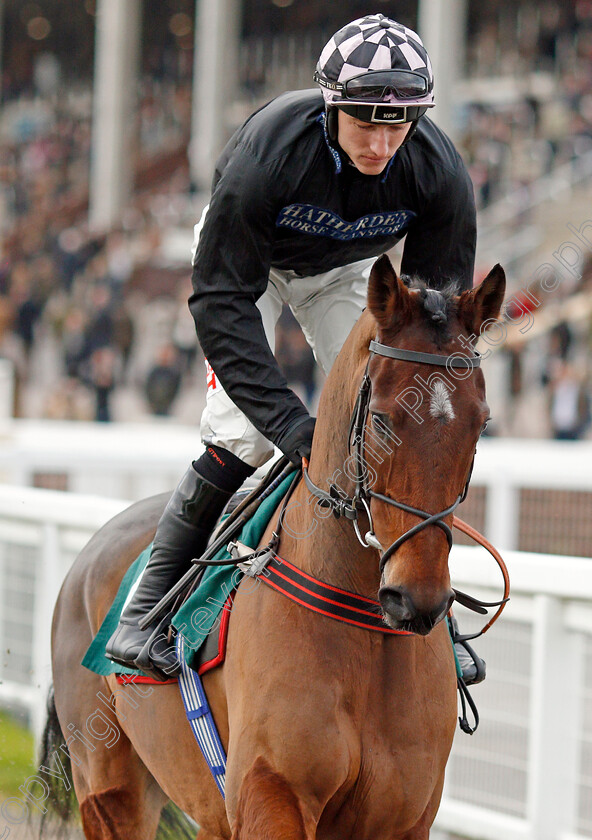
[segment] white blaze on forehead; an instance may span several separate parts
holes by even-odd
[[[441,379],[436,379],[433,384],[430,403],[430,413],[432,417],[443,420],[445,422],[452,421],[455,417],[455,413],[452,405],[450,391]]]

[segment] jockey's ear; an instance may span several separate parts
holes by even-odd
[[[506,280],[505,273],[501,265],[496,264],[479,286],[473,290],[463,292],[459,298],[458,309],[459,318],[471,335],[478,336],[483,326],[487,327],[489,323],[493,324],[499,316],[506,288]]]
[[[395,327],[399,327],[412,318],[412,303],[409,291],[402,281],[397,276],[386,253],[378,259],[372,267],[369,280],[367,296],[368,308],[376,320],[380,329],[385,330]]]

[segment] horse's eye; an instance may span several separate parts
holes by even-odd
[[[491,419],[491,417],[490,417],[486,419],[482,426],[480,434],[482,435],[485,434],[486,431],[489,423]]]
[[[387,436],[391,427],[391,422],[390,417],[387,413],[371,412],[371,424],[373,431],[383,436]]]

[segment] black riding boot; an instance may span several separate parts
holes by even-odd
[[[179,670],[174,651],[166,642],[163,633],[156,634],[159,639],[152,639],[161,619],[142,631],[137,624],[161,599],[189,568],[191,560],[203,554],[209,537],[218,517],[232,494],[215,486],[202,477],[194,468],[190,467],[171,497],[158,524],[149,561],[131,600],[122,613],[118,627],[106,645],[106,656],[113,661],[128,667],[135,667],[161,680],[171,677]]]
[[[456,654],[463,676],[463,680],[467,686],[477,684],[483,681],[486,675],[486,662],[478,656],[472,647],[465,641],[457,641],[455,637],[459,635],[458,625],[456,620],[453,616],[451,620],[455,650]]]

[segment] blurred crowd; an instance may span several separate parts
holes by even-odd
[[[169,334],[156,336],[130,384],[129,366],[141,342],[138,338],[139,315],[148,300],[159,294],[177,302],[180,283],[188,274],[177,269],[163,250],[162,230],[192,221],[194,212],[185,152],[190,128],[190,86],[163,79],[143,78],[139,87],[133,167],[140,184],[116,231],[90,231],[87,220],[91,133],[91,84],[67,86],[58,92],[47,78],[56,74],[44,57],[33,88],[18,92],[5,103],[0,123],[0,355],[13,363],[16,381],[14,415],[105,420],[112,419],[111,398],[115,390],[128,384],[143,393],[146,411],[164,412],[163,398],[153,396],[155,386],[148,374],[167,357],[166,365],[182,376],[186,362],[186,337],[175,347],[175,317],[171,317]],[[151,272],[159,274],[155,289],[141,280]],[[194,331],[188,311],[189,327]]]
[[[204,395],[200,353],[186,300],[190,291],[188,257],[171,256],[164,240],[167,229],[190,230],[201,208],[190,183],[185,150],[190,134],[191,82],[146,76],[140,82],[135,120],[135,172],[145,172],[117,231],[89,231],[86,221],[91,135],[91,87],[80,82],[56,89],[51,59],[46,56],[37,68],[32,89],[11,91],[0,120],[0,356],[11,360],[16,372],[15,415],[104,421],[150,416],[183,416],[179,407],[190,391],[195,397],[190,406],[193,420]],[[517,26],[515,14],[506,32],[503,14],[477,31],[467,53],[470,76],[459,115],[463,128],[459,146],[471,173],[479,208],[484,209],[511,190],[524,189],[527,202],[529,186],[559,163],[574,161],[592,147],[592,0],[576,0],[574,17],[556,2],[525,8]],[[539,383],[545,395],[545,433],[561,439],[588,436],[590,428],[589,372],[585,366],[589,335],[563,321],[548,331]],[[290,382],[311,408],[315,406],[321,379],[311,352],[287,310],[278,325],[277,356]],[[524,390],[523,348],[506,348],[509,398],[518,400]],[[244,96],[253,96],[251,77],[244,83]],[[584,280],[579,291],[592,292]],[[130,399],[117,402],[123,392]],[[264,80],[256,88],[260,97]]]
[[[511,191],[522,190],[527,203],[529,185],[552,170],[558,164],[574,160],[592,149],[592,0],[577,0],[573,9],[555,2],[501,8],[499,16],[482,27],[470,41],[468,49],[469,83],[464,86],[465,104],[461,118],[465,125],[460,147],[474,183],[478,207],[482,209]]]
[[[525,311],[533,316],[532,327],[522,334],[518,326],[508,329],[508,337],[498,354],[498,371],[502,391],[491,427],[492,434],[510,434],[516,436],[548,436],[557,440],[579,440],[590,437],[592,432],[592,395],[590,362],[592,347],[592,254],[581,265],[581,277],[562,280],[551,294],[551,301],[543,302],[543,295],[520,294],[511,299],[509,314],[516,324],[525,325],[529,322],[522,316]]]

